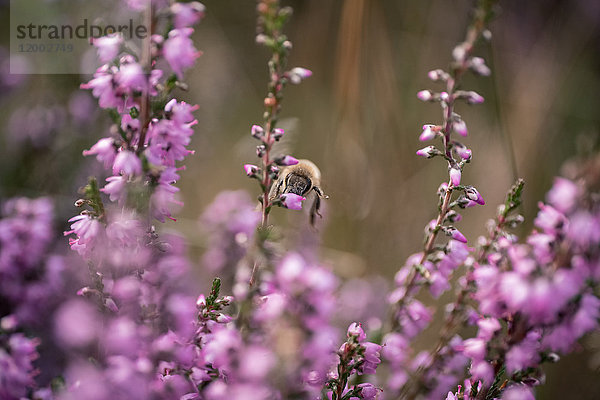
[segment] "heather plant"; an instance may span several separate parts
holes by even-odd
[[[457,227],[464,209],[487,205],[476,187],[463,180],[463,171],[472,162],[475,153],[462,142],[469,132],[460,110],[485,101],[479,93],[461,88],[466,73],[487,77],[492,72],[482,58],[475,56],[478,44],[492,39],[487,26],[494,13],[494,0],[480,0],[464,40],[454,48],[449,68],[430,70],[428,77],[443,88],[419,91],[418,99],[441,105],[442,122],[425,124],[418,140],[442,142],[416,151],[419,157],[443,159],[448,172],[437,190],[438,215],[425,226],[422,250],[410,256],[398,271],[391,291],[375,279],[343,282],[320,257],[316,231],[300,227],[303,242],[283,241],[286,232],[268,221],[273,207],[302,210],[305,197],[290,193],[270,196],[282,169],[300,163],[291,155],[277,155],[277,143],[286,133],[278,126],[285,87],[311,77],[309,69],[286,67],[292,44],[283,32],[292,10],[276,0],[259,0],[256,42],[270,51],[263,121],[249,128],[260,163],[244,165],[245,173],[259,183],[258,202],[244,191],[220,192],[198,220],[207,239],[200,266],[214,276],[211,284],[196,282],[185,239],[159,225],[174,218],[182,204],[177,195],[182,163],[189,155],[197,107],[176,99],[177,92],[187,88],[184,78],[200,54],[192,40],[193,27],[206,13],[201,3],[127,0],[123,4],[140,14],[151,31],[138,53],[117,34],[92,40],[102,66],[82,88],[90,91],[114,121],[109,132],[82,155],[95,157],[107,176],[90,177],[75,205],[82,211],[69,220],[68,244],[80,263],[53,250],[53,208],[50,199],[13,198],[3,204],[0,227],[0,399],[332,399],[534,399],[535,387],[545,382],[542,365],[572,351],[582,336],[597,328],[600,315],[600,204],[597,156],[568,164],[564,177],[557,177],[540,208],[532,231],[521,240],[512,231],[525,220],[520,214],[524,180],[517,180],[477,241],[467,238]],[[455,295],[445,309],[443,326],[427,349],[415,354],[415,341],[434,320],[422,287],[435,299],[455,288]],[[55,345],[60,358],[40,350]],[[347,327],[346,314],[361,316]],[[53,370],[44,372],[42,381],[35,366]]]

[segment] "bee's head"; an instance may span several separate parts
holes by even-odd
[[[302,196],[309,192],[312,187],[312,182],[307,176],[294,173],[287,174],[285,181],[285,188],[284,193],[290,193]]]

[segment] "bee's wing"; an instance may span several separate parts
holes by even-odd
[[[294,117],[286,118],[278,122],[277,127],[283,129],[285,133],[278,142],[273,145],[271,156],[272,159],[279,156],[292,155],[298,141],[298,131],[299,119]]]

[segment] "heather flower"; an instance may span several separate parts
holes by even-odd
[[[285,156],[279,157],[274,161],[279,165],[284,166],[297,165],[299,161],[295,158],[289,155],[285,155]]]
[[[458,120],[453,122],[453,130],[460,135],[464,137],[466,137],[468,134],[466,123],[462,120]]]
[[[141,175],[142,171],[142,165],[141,161],[133,152],[126,150],[121,150],[117,155],[114,161],[112,171],[114,175],[122,174],[129,176],[134,176]]]
[[[164,56],[174,72],[179,78],[183,78],[183,71],[191,67],[194,63],[201,53],[196,50],[190,37],[193,32],[193,28],[183,28],[170,31],[168,39],[164,42],[163,50]]]
[[[417,155],[427,158],[430,158],[440,153],[439,152],[435,147],[436,146],[428,146],[426,147],[421,149],[416,152]]]
[[[108,169],[114,163],[117,153],[115,147],[113,138],[102,138],[94,145],[88,150],[83,150],[83,156],[96,155],[97,160],[103,163],[105,168]]]
[[[302,208],[302,202],[307,198],[291,193],[287,193],[280,196],[282,203],[283,206],[289,209],[296,210],[301,210]]]
[[[548,192],[546,197],[548,202],[556,209],[561,212],[566,213],[570,212],[581,196],[581,188],[576,183],[564,178],[558,177],[554,179],[554,183],[550,191]]]
[[[287,75],[291,83],[296,84],[298,84],[303,80],[311,76],[313,72],[305,68],[297,67],[289,71]]]
[[[428,101],[432,99],[433,98],[433,94],[428,90],[422,90],[417,93],[418,100],[419,99],[423,101]]]
[[[420,136],[419,139],[421,141],[427,141],[432,139],[436,137],[437,134],[435,130],[434,131],[435,126],[433,125],[423,125],[423,131]]]
[[[449,171],[450,180],[451,180],[453,186],[457,186],[460,185],[461,179],[461,170],[453,167]]]
[[[105,63],[109,62],[116,58],[119,52],[120,47],[123,41],[123,37],[119,34],[115,34],[106,36],[92,39],[93,45],[97,48],[98,56],[100,62]]]
[[[174,16],[174,22],[175,28],[179,29],[195,25],[198,22],[204,17],[205,11],[205,6],[199,2],[193,1],[188,3],[174,3],[170,9]]]

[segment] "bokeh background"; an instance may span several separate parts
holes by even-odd
[[[347,301],[362,285],[355,279],[369,277],[373,284],[384,288],[407,257],[421,248],[424,226],[436,214],[436,188],[446,176],[446,164],[437,159],[427,161],[415,156],[422,124],[442,121],[439,105],[419,102],[414,95],[423,88],[442,89],[427,79],[427,70],[447,67],[452,49],[464,36],[474,1],[462,0],[299,0],[282,2],[295,8],[287,33],[294,46],[288,65],[310,68],[314,75],[301,85],[286,88],[281,123],[289,137],[283,148],[298,158],[309,158],[320,166],[323,176],[323,188],[330,197],[318,232],[323,243],[321,256],[346,282]],[[462,180],[479,188],[488,205],[466,210],[459,228],[474,243],[517,175],[526,179],[526,191],[522,211],[527,221],[522,232],[529,230],[538,204],[566,159],[598,149],[600,120],[600,2],[594,0],[555,0],[537,1],[501,0],[490,29],[493,36],[490,43],[480,43],[474,53],[485,58],[493,73],[489,78],[466,76],[463,87],[480,93],[487,99],[483,105],[457,108],[470,129],[466,142],[475,155]],[[185,233],[193,260],[201,257],[206,242],[197,218],[221,190],[244,189],[256,197],[257,185],[244,176],[242,164],[257,162],[249,126],[261,122],[267,79],[267,51],[255,44],[255,2],[206,0],[207,14],[195,33],[194,41],[204,53],[186,77],[190,89],[179,96],[201,108],[195,113],[199,121],[191,146],[197,152],[188,162],[180,183],[184,205],[177,222],[164,227]],[[8,33],[5,27],[0,42],[0,201],[18,195],[33,197],[50,194],[55,200],[59,221],[65,221],[77,212],[73,204],[88,175],[102,175],[97,161],[83,158],[80,153],[106,134],[111,122],[88,93],[77,88],[90,77],[82,75],[8,75]],[[547,384],[538,390],[538,399],[600,398],[600,338],[585,339],[581,351],[562,359],[559,364],[547,366]],[[291,243],[306,233],[307,216],[278,209],[272,213],[274,222],[286,227]],[[431,344],[436,324],[415,344],[421,348]],[[8,1],[0,2],[2,26],[9,27]],[[73,9],[89,6],[87,1],[53,1],[70,4]],[[384,301],[382,288],[381,297],[368,300],[377,305]],[[57,233],[67,228],[65,223],[57,223]],[[450,301],[448,294],[440,299],[440,304]],[[108,0],[107,9],[116,6]]]

